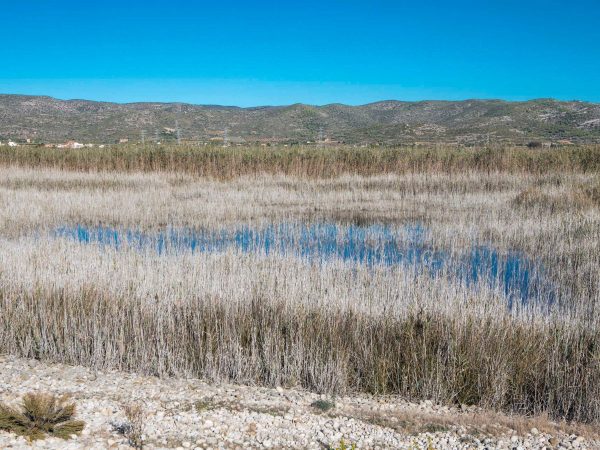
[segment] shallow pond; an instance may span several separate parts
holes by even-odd
[[[429,242],[427,229],[420,225],[411,225],[402,227],[382,225],[342,225],[321,222],[317,223],[284,223],[256,228],[245,226],[232,230],[194,230],[186,228],[171,228],[153,233],[102,226],[88,227],[80,225],[60,227],[54,231],[54,236],[71,239],[81,243],[93,243],[118,249],[127,248],[155,252],[159,254],[185,252],[221,252],[231,248],[250,253],[292,255],[313,262],[324,262],[335,258],[358,264],[392,266],[402,265],[420,271],[425,271],[433,276],[444,274],[449,275],[475,288],[480,283],[502,291],[511,305],[514,298],[524,302],[533,299],[551,301],[553,297],[551,283],[545,279],[541,265],[520,252],[501,252],[489,246],[476,246],[457,253],[432,248]]]

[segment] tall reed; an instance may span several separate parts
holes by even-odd
[[[359,391],[394,394],[455,404],[466,403],[525,413],[548,413],[554,417],[600,424],[600,185],[597,146],[555,149],[446,149],[190,148],[161,148],[142,147],[76,150],[0,148],[0,231],[0,351],[33,358],[171,376],[199,376],[214,380],[271,385],[298,385],[321,392],[341,393]],[[517,252],[536,262],[557,293],[544,303],[529,302],[508,307],[505,293],[482,282],[468,284],[444,270],[435,274],[417,273],[406,267],[368,267],[338,260],[320,264],[277,253],[268,256],[229,249],[215,253],[168,252],[161,254],[133,249],[85,245],[53,237],[57,227],[81,224],[155,233],[172,227],[226,233],[244,226],[260,227],[274,223],[310,223],[327,221],[340,225],[382,223],[392,228],[415,224],[428,231],[422,244],[429,250],[459,255],[479,247],[492,247],[502,253]]]
[[[439,145],[427,147],[381,147],[359,148],[344,146],[323,148],[306,146],[284,147],[227,147],[180,145],[120,145],[103,148],[63,149],[51,149],[31,146],[23,147],[0,147],[0,165],[16,165],[35,168],[43,167],[68,170],[87,171],[166,171],[229,179],[237,176],[261,173],[277,173],[303,177],[334,177],[349,173],[367,176],[381,173],[437,172],[450,173],[473,170],[486,172],[507,171],[530,173],[544,173],[560,171],[600,171],[600,146],[596,145],[533,149],[522,147],[500,147],[468,148]]]
[[[268,385],[300,386],[320,392],[342,394],[358,391],[379,394],[399,394],[415,400],[425,398],[449,404],[472,404],[521,413],[536,414],[547,413],[557,418],[590,422],[600,421],[600,335],[597,322],[587,324],[579,317],[562,317],[559,311],[545,313],[530,306],[510,311],[500,293],[455,283],[443,276],[413,275],[408,269],[369,269],[340,263],[318,268],[290,258],[252,256],[239,253],[153,256],[63,243],[40,244],[26,240],[1,252],[6,264],[0,276],[0,350],[22,356],[109,369],[129,370],[164,376],[198,376],[213,380]]]

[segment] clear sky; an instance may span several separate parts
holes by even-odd
[[[0,4],[0,93],[46,94],[61,98],[81,98],[122,102],[139,101],[174,101],[245,106],[302,102],[315,104],[336,103],[360,104],[385,99],[411,100],[432,99],[501,98],[511,100],[549,97],[600,102],[600,0],[457,0],[449,1],[325,0],[271,1],[233,0],[205,1],[109,0],[2,0]]]

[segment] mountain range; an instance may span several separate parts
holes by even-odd
[[[357,106],[334,104],[319,106],[300,104],[243,108],[239,107],[174,103],[115,103],[80,100],[61,100],[45,96],[0,95],[0,142],[8,140],[42,143],[59,143],[70,139],[86,143],[112,143],[120,140],[175,141],[178,133],[183,141],[246,143],[344,142],[351,144],[406,144],[438,142],[442,143],[479,144],[488,142],[522,144],[534,141],[570,141],[574,143],[600,143],[600,104],[578,101],[563,101],[541,99],[519,102],[496,100],[432,101],[405,102],[401,101],[384,101]]]

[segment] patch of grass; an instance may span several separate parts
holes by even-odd
[[[357,450],[357,447],[355,443],[348,444],[347,445],[343,439],[341,439],[339,445],[335,447],[330,447],[330,450]]]
[[[332,401],[324,400],[320,399],[313,402],[312,402],[310,406],[322,412],[326,412],[334,408],[336,404]]]
[[[258,406],[260,407],[255,407],[247,408],[251,411],[263,414],[268,414],[274,416],[282,416],[289,412],[289,408],[281,406]]]
[[[365,412],[351,415],[359,420],[375,425],[392,429],[398,432],[416,436],[422,433],[430,433],[445,432],[452,429],[452,423],[446,418],[442,416],[437,416],[430,414],[420,414],[416,413],[400,415],[380,414],[369,412]]]
[[[16,409],[0,402],[0,430],[8,431],[32,440],[44,439],[47,435],[64,439],[69,439],[73,435],[79,435],[85,425],[84,421],[73,420],[76,409],[75,403],[69,403],[65,397],[59,398],[51,394],[29,393],[24,396],[20,405]]]
[[[445,432],[450,430],[451,429],[447,426],[439,423],[426,423],[428,424],[424,424],[421,428],[421,432],[432,433]]]
[[[214,401],[210,399],[201,399],[193,403],[193,406],[197,412],[209,411],[221,408],[231,411],[240,411],[247,410],[262,414],[268,414],[274,416],[282,416],[288,412],[290,408],[285,406],[269,405],[254,405],[250,406],[239,403],[223,401]]]
[[[197,401],[193,403],[193,405],[197,412],[207,411],[210,410],[214,409],[219,406],[212,401],[203,399]]]

